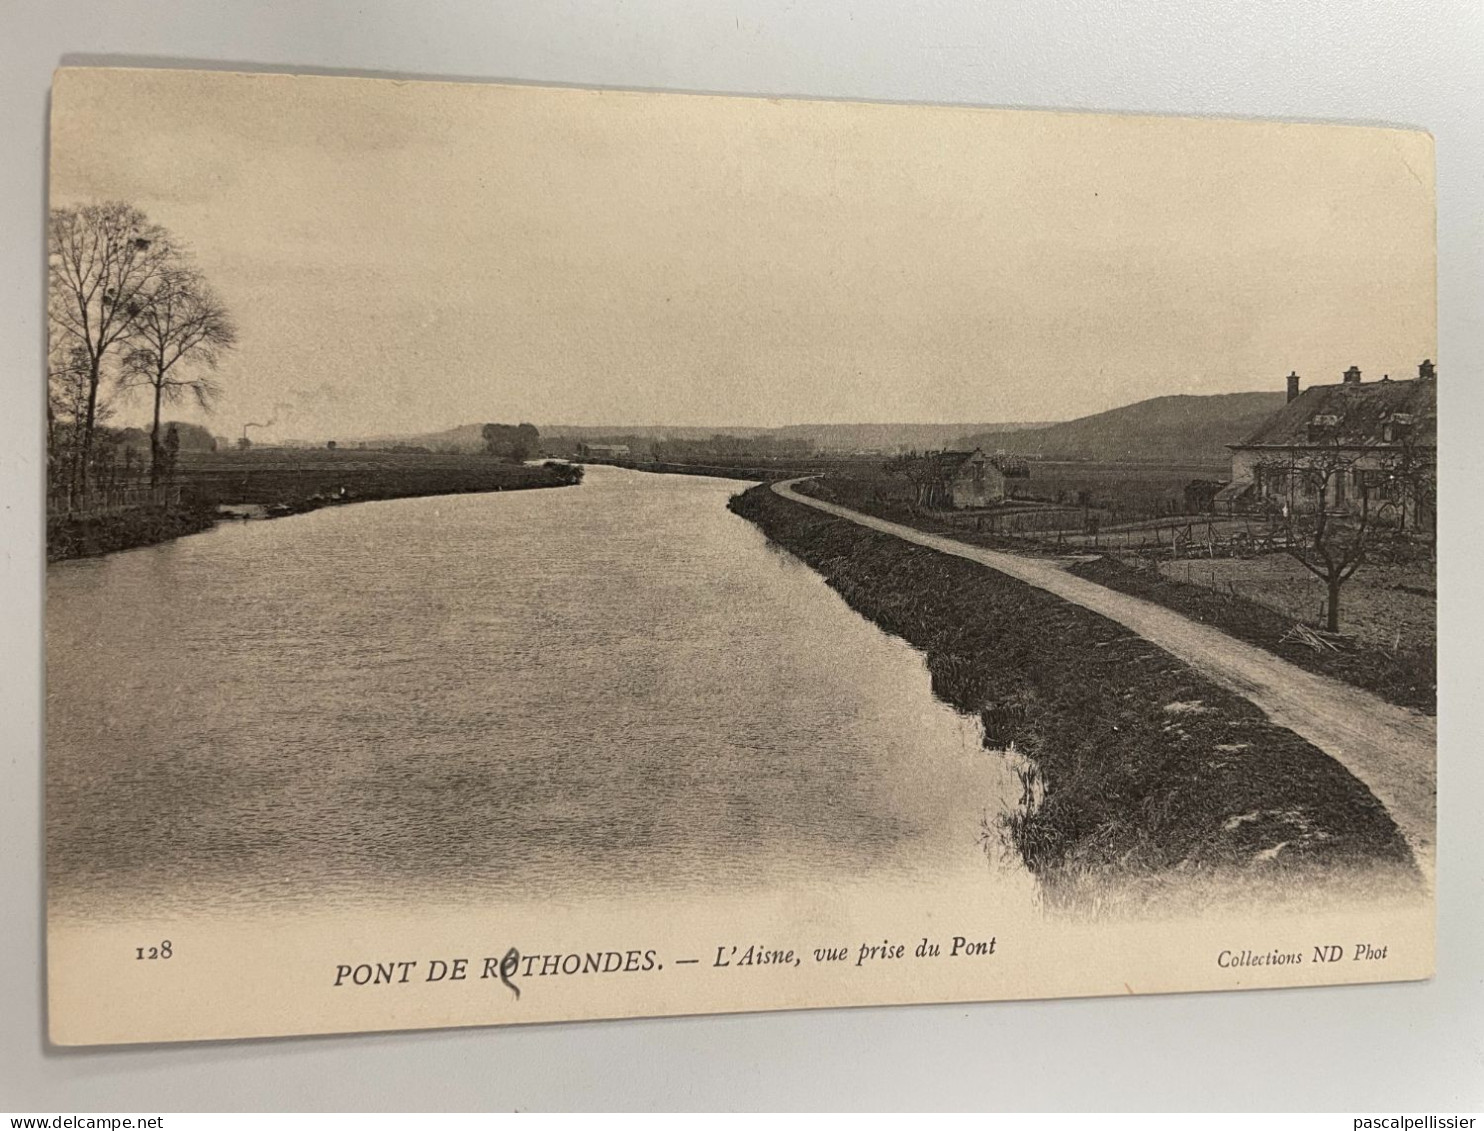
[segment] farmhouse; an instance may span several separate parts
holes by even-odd
[[[937,509],[962,509],[988,506],[1005,500],[1007,479],[1028,477],[1029,471],[1025,461],[999,455],[990,456],[978,448],[971,451],[949,450],[905,457],[893,462],[890,470],[912,481],[914,500],[919,506]]]
[[[579,443],[578,448],[580,456],[596,458],[629,458],[631,448],[627,445],[612,445]]]
[[[1431,360],[1420,363],[1416,380],[1362,382],[1361,371],[1352,365],[1338,384],[1314,386],[1300,392],[1298,374],[1289,374],[1287,405],[1232,449],[1232,481],[1215,497],[1218,510],[1312,511],[1320,507],[1335,513],[1367,513],[1405,528],[1431,528],[1435,518],[1436,418],[1436,369]]]

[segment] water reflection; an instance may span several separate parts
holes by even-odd
[[[581,488],[376,502],[263,523],[232,524],[171,544],[50,568],[48,616],[48,844],[52,907],[64,915],[108,914],[121,907],[183,909],[264,904],[532,898],[567,901],[622,892],[860,885],[917,876],[1027,888],[1017,862],[987,864],[976,843],[982,813],[1000,808],[1018,791],[1013,771],[982,749],[982,730],[933,698],[922,656],[852,613],[820,578],[724,508],[737,483],[594,468]]]

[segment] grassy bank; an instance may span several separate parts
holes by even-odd
[[[1411,868],[1408,848],[1383,806],[1341,765],[1290,731],[1274,726],[1250,703],[1219,688],[1161,650],[1096,614],[970,562],[928,550],[783,500],[764,485],[735,497],[731,507],[820,573],[862,615],[925,652],[935,694],[955,708],[983,719],[988,747],[1014,746],[1031,767],[1021,770],[1028,806],[1000,817],[1001,831],[1052,895],[1074,900],[1107,880],[1137,886],[1152,899],[1174,888],[1165,880],[1209,873],[1284,874],[1343,865]]]
[[[47,558],[49,562],[104,554],[161,542],[210,528],[216,521],[215,507],[211,506],[191,505],[173,509],[153,508],[128,511],[117,514],[87,518],[49,518],[47,524]]]
[[[1391,645],[1356,640],[1333,650],[1315,648],[1289,637],[1296,619],[1235,594],[1167,578],[1154,569],[1136,567],[1110,556],[1070,566],[1070,572],[1108,587],[1178,611],[1193,620],[1212,625],[1237,638],[1277,654],[1297,666],[1361,687],[1395,704],[1430,714],[1436,714],[1436,654],[1432,640],[1412,641],[1399,638]]]
[[[269,449],[227,453],[183,453],[176,480],[181,486],[181,506],[170,509],[139,509],[84,519],[49,519],[47,533],[48,562],[97,555],[161,542],[210,528],[217,519],[218,507],[249,504],[266,507],[269,517],[283,517],[333,505],[398,498],[558,487],[581,482],[581,468],[562,463],[534,465],[504,463],[487,457],[453,454],[310,451]]]

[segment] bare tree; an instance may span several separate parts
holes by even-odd
[[[49,350],[47,384],[48,457],[48,492],[70,491],[77,486],[83,421],[86,417],[90,391],[87,359],[81,346],[53,340]],[[100,423],[108,417],[112,406],[100,395],[94,406],[96,420]]]
[[[204,409],[210,409],[221,390],[212,375],[223,353],[236,343],[236,328],[220,299],[197,269],[179,262],[167,262],[141,294],[122,362],[121,383],[125,388],[148,388],[152,401],[152,422],[150,432],[150,486],[157,486],[164,461],[160,428],[162,405],[173,404],[189,395]]]
[[[98,399],[108,354],[132,331],[148,291],[172,257],[166,234],[137,209],[120,201],[51,210],[49,221],[49,319],[54,345],[63,356],[76,356],[81,364],[86,395],[79,424],[79,447],[75,464],[78,486],[86,487],[95,426],[98,422]]]
[[[930,455],[921,455],[914,453],[895,457],[882,466],[886,477],[904,477],[911,486],[914,508],[928,509],[946,506],[945,498],[952,492],[944,478],[939,462]]]
[[[1398,437],[1397,446],[1383,461],[1383,471],[1389,496],[1399,508],[1399,527],[1429,533],[1435,528],[1437,499],[1436,445],[1421,443],[1410,429]]]
[[[1336,634],[1340,627],[1340,601],[1343,585],[1359,570],[1388,514],[1395,509],[1395,500],[1378,491],[1366,469],[1359,466],[1367,453],[1334,445],[1311,448],[1301,457],[1262,461],[1257,468],[1265,486],[1264,497],[1269,515],[1284,534],[1284,551],[1327,586],[1326,629]]]

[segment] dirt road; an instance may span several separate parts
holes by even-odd
[[[1274,655],[1158,605],[1113,590],[1065,572],[1056,562],[989,550],[887,521],[798,493],[792,480],[773,484],[773,490],[785,498],[889,535],[985,565],[1111,619],[1175,656],[1220,685],[1248,699],[1278,725],[1289,728],[1343,764],[1383,803],[1408,841],[1424,874],[1431,878],[1435,851],[1436,776],[1436,719],[1388,703],[1363,690],[1296,667]]]

